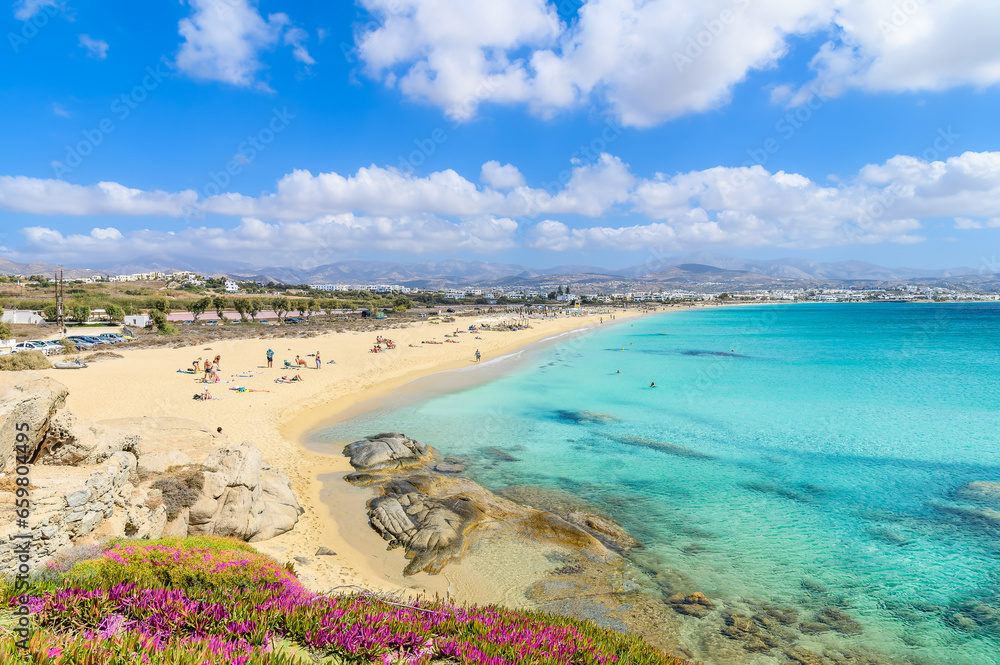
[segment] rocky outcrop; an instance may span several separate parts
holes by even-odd
[[[344,454],[349,457],[351,465],[361,473],[368,473],[390,469],[414,468],[429,460],[429,449],[427,445],[411,439],[400,433],[381,433],[353,443],[345,447]]]
[[[214,451],[205,461],[204,484],[198,500],[191,506],[187,518],[189,535],[206,535],[231,536],[250,541],[265,540],[290,530],[295,524],[303,511],[290,488],[290,480],[285,474],[273,469],[261,459],[261,452],[249,441],[236,445],[227,445]]]
[[[370,526],[393,547],[403,547],[410,560],[404,572],[409,575],[422,571],[437,573],[450,562],[461,556],[470,538],[478,528],[500,528],[512,531],[511,535],[551,541],[601,557],[611,556],[608,546],[623,549],[637,544],[617,523],[606,517],[576,509],[564,515],[520,504],[495,494],[478,484],[456,474],[456,461],[435,460],[433,452],[425,445],[398,433],[377,435],[348,445],[344,450],[357,472],[345,475],[345,480],[356,484],[373,486],[377,495],[367,505]]]
[[[135,456],[125,452],[116,452],[100,465],[89,467],[48,468],[36,466],[29,475],[33,486],[29,491],[33,507],[28,523],[32,546],[32,558],[36,563],[48,559],[80,538],[96,534],[107,520],[131,505],[135,488],[131,483],[136,466]],[[0,493],[0,518],[4,530],[0,532],[0,567],[10,571],[15,556],[10,538],[15,533],[25,533],[24,529],[18,528],[13,515],[14,494]]]
[[[17,446],[23,446],[22,451],[26,451],[28,461],[34,461],[41,443],[57,410],[64,407],[68,391],[65,386],[51,379],[45,378],[37,378],[3,387],[0,392],[0,472],[7,473],[13,472],[17,465]],[[23,435],[18,442],[18,434]]]
[[[81,418],[66,409],[60,409],[51,419],[40,444],[35,460],[35,464],[54,465],[89,465],[101,462],[117,452],[128,452],[133,454],[137,453],[138,436]]]
[[[65,410],[66,388],[52,379],[36,378],[0,390],[0,431],[4,469],[0,480],[9,479],[16,467],[16,433],[24,432],[21,442],[28,457],[29,498],[33,507],[26,523],[32,539],[31,559],[34,567],[71,545],[114,537],[151,538],[205,534],[233,536],[253,541],[265,540],[292,529],[303,511],[290,487],[289,478],[263,461],[260,451],[250,441],[232,446],[204,425],[177,418],[135,418],[94,423]],[[0,481],[0,505],[0,568],[13,569],[16,540],[27,532],[15,512],[15,484]]]

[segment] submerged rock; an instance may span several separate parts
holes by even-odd
[[[685,447],[639,436],[629,435],[620,435],[602,432],[601,435],[611,440],[625,445],[650,449],[673,456],[697,459],[715,459],[711,455]]]
[[[520,459],[512,455],[500,448],[490,446],[482,449],[485,454],[497,460],[502,461],[513,462],[520,461]]]
[[[699,618],[703,618],[709,614],[715,607],[714,603],[703,594],[699,592],[695,592],[686,596],[680,592],[667,598],[667,603],[678,613]]]
[[[1000,509],[1000,482],[978,481],[968,483],[957,491],[958,496],[963,499],[993,506]]]
[[[619,422],[620,418],[611,414],[586,410],[556,410],[554,413],[558,419],[579,424]]]
[[[817,616],[817,621],[827,625],[834,630],[845,635],[855,635],[863,632],[863,628],[861,624],[844,612],[833,608],[829,608],[820,612]]]

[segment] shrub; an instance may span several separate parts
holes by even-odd
[[[23,351],[21,352],[0,356],[0,371],[14,371],[50,369],[52,365],[43,353],[39,351]]]
[[[151,487],[161,491],[167,514],[168,521],[175,519],[184,508],[188,508],[196,502],[204,483],[204,473],[199,470],[187,470],[176,475],[161,478],[153,482]]]

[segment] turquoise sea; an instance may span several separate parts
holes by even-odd
[[[479,372],[490,380],[451,392],[430,389],[423,400],[401,399],[315,434],[314,441],[344,442],[382,431],[400,431],[470,462],[469,475],[494,490],[514,483],[566,489],[603,508],[647,546],[636,555],[645,565],[680,571],[711,598],[759,598],[809,611],[834,606],[857,618],[866,629],[857,642],[914,663],[1000,664],[1000,523],[982,517],[984,506],[971,503],[957,491],[971,481],[1000,481],[1000,304],[834,304],[717,308],[661,314],[604,326],[584,335],[564,338],[509,361],[458,373],[467,378]],[[510,451],[518,461],[498,461],[483,450],[490,445]]]

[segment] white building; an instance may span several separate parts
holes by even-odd
[[[0,323],[21,325],[22,324],[35,325],[44,323],[44,318],[41,311],[21,310],[5,311],[0,319]]]
[[[239,290],[239,285],[237,282],[230,280],[226,280],[224,284],[227,293],[238,293],[240,289]]]

